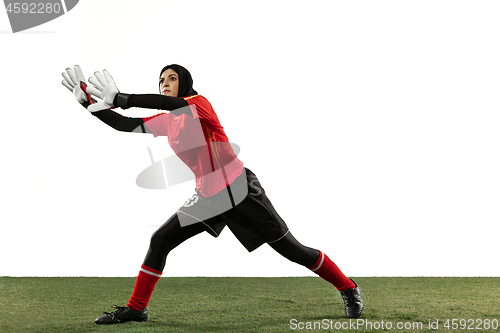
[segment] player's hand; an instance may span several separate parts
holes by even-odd
[[[101,99],[99,102],[92,104],[87,109],[92,112],[113,108],[113,101],[115,97],[119,92],[113,79],[110,74],[107,70],[103,70],[103,73],[98,72],[94,72],[95,78],[90,76],[89,81],[93,86],[86,86],[86,92],[93,96],[97,97]]]
[[[78,65],[74,65],[74,70],[70,68],[66,68],[66,71],[62,73],[63,79],[62,84],[70,90],[73,94],[76,100],[82,105],[90,100],[90,97],[81,89],[80,82],[85,82],[85,78],[81,69]]]

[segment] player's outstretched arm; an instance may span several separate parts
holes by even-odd
[[[68,68],[62,73],[63,79],[62,84],[71,91],[78,102],[95,116],[113,128],[117,130],[128,132],[148,133],[152,133],[144,124],[143,118],[131,118],[125,117],[107,108],[104,100],[100,101],[92,97],[92,95],[86,90],[89,88],[86,83],[82,70],[78,65],[74,65],[74,69]],[[99,91],[95,96],[102,99],[102,95]]]
[[[165,110],[170,111],[176,115],[185,114],[192,116],[191,110],[187,102],[181,97],[175,97],[165,96],[157,94],[124,94],[118,93],[116,99],[115,99],[120,107],[125,108],[132,107],[136,107],[152,109]],[[126,97],[122,97],[122,95],[126,95]]]
[[[92,95],[102,99],[103,101],[94,105],[89,107],[89,111],[93,112],[104,109],[108,109],[114,107],[118,107],[125,109],[132,107],[137,107],[170,111],[177,115],[184,113],[192,116],[192,114],[187,102],[182,97],[173,97],[154,94],[131,94],[121,93],[116,86],[113,78],[106,69],[102,73],[98,72],[94,72],[95,78],[90,76],[89,81],[93,86],[88,86],[87,91]]]
[[[146,126],[144,124],[144,120],[141,118],[133,118],[125,117],[118,113],[108,109],[94,112],[92,114],[111,127],[119,131],[127,132],[142,133],[147,133],[152,134],[151,130]]]

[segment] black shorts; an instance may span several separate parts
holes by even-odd
[[[288,227],[275,210],[255,174],[247,168],[243,168],[242,174],[227,188],[210,197],[204,197],[197,191],[177,212],[181,226],[197,223],[204,223],[207,232],[217,238],[226,225],[250,253],[264,243],[273,243],[285,236],[288,232]]]

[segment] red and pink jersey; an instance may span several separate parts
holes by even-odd
[[[193,116],[182,114],[177,116],[172,113],[161,113],[151,117],[143,118],[146,126],[152,131],[154,136],[168,136],[169,144],[177,156],[192,170],[196,177],[196,188],[203,196],[207,197],[217,193],[229,185],[241,174],[244,163],[237,158],[221,125],[216,114],[208,100],[200,95],[184,97],[189,106]]]

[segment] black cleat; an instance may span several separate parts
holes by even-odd
[[[351,279],[356,286],[355,288],[350,288],[340,292],[344,302],[345,312],[347,318],[357,318],[360,316],[363,309],[363,303],[361,293],[357,284]]]
[[[146,321],[148,317],[147,312],[147,307],[140,311],[137,311],[127,307],[122,307],[114,305],[113,306],[116,310],[111,313],[105,312],[104,311],[105,315],[98,317],[95,321],[96,324],[110,324],[121,323],[131,321]]]

